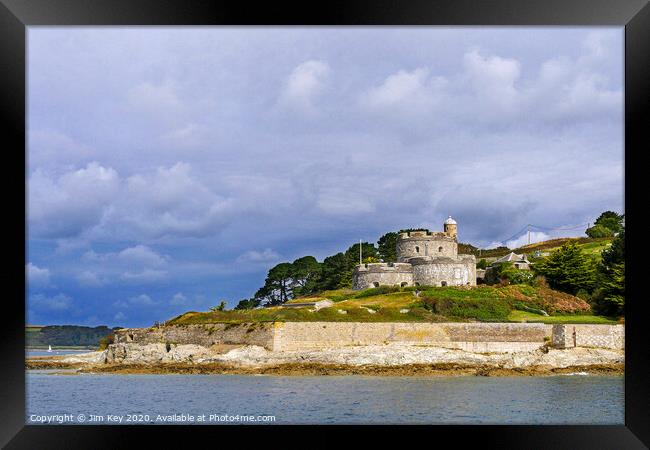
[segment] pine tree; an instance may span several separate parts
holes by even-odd
[[[582,253],[576,243],[569,243],[554,251],[546,258],[541,260],[534,265],[534,269],[536,273],[545,277],[551,287],[569,293],[574,294],[581,290],[590,292],[595,288],[597,277],[597,266],[595,260],[589,256]]]

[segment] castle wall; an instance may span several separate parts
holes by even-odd
[[[476,285],[476,265],[474,255],[461,255],[457,258],[413,258],[409,260],[413,267],[413,282],[422,285],[442,286],[443,281],[448,286]]]
[[[370,263],[356,266],[353,276],[353,289],[359,290],[374,287],[374,282],[380,285],[399,286],[406,282],[405,286],[413,286],[412,266],[410,264],[392,263]]]
[[[457,242],[452,238],[442,233],[433,233],[428,235],[424,232],[413,232],[409,233],[404,233],[399,236],[397,243],[397,253],[399,262],[407,262],[407,258],[428,256],[439,257],[455,257],[457,254]]]

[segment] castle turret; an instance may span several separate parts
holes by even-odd
[[[450,215],[444,222],[444,233],[455,239],[457,239],[457,223]]]

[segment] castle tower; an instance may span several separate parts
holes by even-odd
[[[455,239],[457,239],[457,223],[450,215],[444,222],[444,232],[451,237]]]

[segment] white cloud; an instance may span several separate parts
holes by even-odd
[[[129,303],[135,305],[152,305],[155,303],[154,302],[149,296],[145,294],[141,294],[141,295],[129,298]]]
[[[87,270],[80,272],[76,277],[79,285],[87,287],[99,287],[104,285],[105,281],[98,276],[95,272]]]
[[[494,56],[483,56],[476,50],[471,50],[463,56],[465,74],[469,79],[470,84],[473,88],[476,102],[486,108],[491,109],[497,108],[500,113],[515,113],[521,100],[520,95],[515,85],[521,74],[521,64],[517,59]]]
[[[160,167],[153,173],[135,174],[122,181],[114,169],[104,167],[95,162],[82,169],[69,171],[57,178],[48,175],[40,169],[35,170],[28,182],[28,206],[31,236],[57,238],[62,248],[73,248],[85,245],[88,240],[99,239],[138,240],[155,238],[167,235],[186,236],[201,236],[215,234],[232,219],[234,213],[238,211],[237,203],[216,193],[206,185],[192,176],[190,164],[179,162],[169,167]]]
[[[194,123],[189,123],[179,128],[176,128],[171,131],[164,133],[161,138],[162,142],[175,148],[187,148],[196,147],[206,142],[208,131],[205,126]]]
[[[142,283],[159,281],[167,278],[168,274],[167,268],[171,260],[169,256],[160,254],[147,246],[139,244],[116,252],[98,253],[91,249],[81,256],[81,260],[88,269],[77,276],[78,283],[88,286],[99,286],[118,279],[126,281]]]
[[[43,171],[39,169],[35,170],[28,180],[28,213],[30,224],[30,232],[33,236],[52,237],[72,237],[93,226],[100,222],[104,213],[119,191],[119,178],[117,172],[111,168],[102,167],[98,162],[91,162],[84,168],[68,172],[56,179],[51,178]]]
[[[179,162],[169,168],[159,167],[153,175],[135,175],[128,178],[123,203],[111,218],[112,223],[116,222],[127,227],[137,236],[157,237],[168,235],[202,236],[216,233],[221,225],[227,223],[235,209],[235,204],[229,199],[215,193],[204,184],[192,177],[190,164]]]
[[[324,90],[325,84],[330,72],[330,67],[325,61],[309,60],[297,66],[292,72],[288,78],[280,98],[280,104],[286,107],[291,108],[303,113],[312,114],[316,112],[315,102],[318,97]]]
[[[114,320],[117,321],[122,321],[126,319],[127,317],[122,311],[118,311],[114,316]]]
[[[112,303],[113,308],[118,309],[128,309],[132,307],[138,308],[142,307],[146,307],[155,305],[156,303],[149,295],[145,294],[141,294],[139,295],[130,297],[128,300],[118,300]]]
[[[53,311],[62,311],[69,310],[71,307],[73,302],[72,298],[64,294],[61,293],[51,297],[40,294],[30,296],[29,301],[29,307],[37,309],[41,309]]]
[[[280,255],[276,252],[269,248],[267,248],[262,251],[251,250],[244,253],[237,258],[237,263],[266,263],[278,261],[280,259]]]
[[[121,274],[120,277],[122,280],[142,283],[153,282],[165,279],[167,278],[168,272],[163,270],[145,269],[138,272],[127,271]]]
[[[43,165],[77,164],[89,158],[92,154],[92,149],[88,146],[78,142],[70,137],[56,130],[49,129],[47,130],[36,130],[28,132],[28,162],[30,166],[35,167]]]
[[[166,264],[169,258],[168,256],[164,256],[157,253],[150,248],[144,245],[135,245],[137,246],[127,248],[121,251],[117,254],[117,258],[121,261],[128,263],[146,266],[161,266]]]
[[[439,76],[430,76],[430,70],[426,68],[419,68],[410,72],[405,70],[400,71],[387,77],[381,85],[370,89],[361,98],[361,105],[369,110],[392,111],[396,110],[400,113],[421,114],[427,112],[440,101],[447,83],[446,78]]]
[[[179,293],[174,294],[170,302],[170,304],[175,305],[183,305],[187,304],[188,300],[186,296],[179,292]]]
[[[127,97],[129,103],[136,111],[150,114],[154,116],[164,116],[176,113],[183,109],[183,105],[177,94],[177,88],[171,80],[158,84],[147,82],[140,83],[129,90]]]
[[[528,233],[524,233],[524,234],[517,238],[512,240],[507,241],[505,244],[508,248],[513,249],[521,247],[528,244]],[[543,232],[531,231],[530,234],[530,244],[545,241],[551,239],[551,236]]]
[[[46,268],[41,268],[30,262],[26,266],[26,273],[29,286],[38,287],[42,287],[50,285],[50,270]]]

